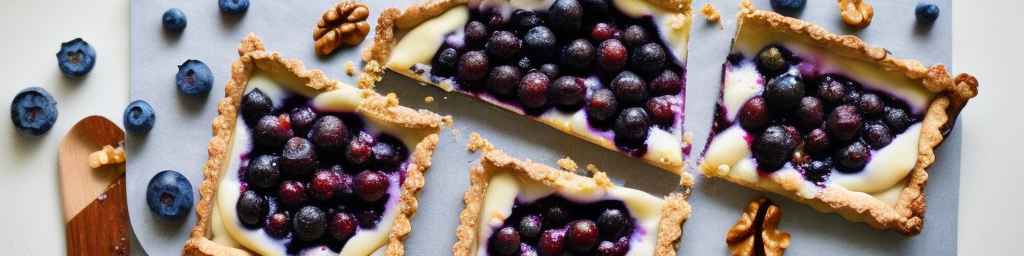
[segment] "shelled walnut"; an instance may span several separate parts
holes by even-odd
[[[90,154],[88,158],[88,163],[91,168],[98,168],[106,165],[110,165],[123,163],[126,161],[125,152],[123,146],[119,145],[115,148],[116,147],[109,145],[105,145],[102,149],[97,151]]]
[[[782,255],[790,243],[790,234],[778,229],[778,225],[782,214],[781,209],[769,200],[763,197],[750,202],[745,209],[743,214],[733,227],[726,233],[726,242],[732,255],[738,256],[755,255],[762,255],[771,256]]]
[[[838,0],[838,3],[842,18],[845,24],[857,28],[863,28],[869,25],[873,17],[873,7],[864,0]]]
[[[325,11],[313,32],[313,36],[315,41],[315,47],[318,54],[325,55],[329,54],[339,47],[344,46],[353,46],[358,44],[363,41],[370,31],[370,24],[366,21],[369,15],[369,8],[367,5],[353,1],[345,0]]]

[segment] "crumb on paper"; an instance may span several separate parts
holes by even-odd
[[[114,147],[110,145],[105,145],[103,148],[97,151],[90,154],[88,158],[88,163],[91,168],[98,168],[106,165],[110,165],[124,163],[126,160],[125,152],[122,146]]]
[[[344,64],[345,66],[345,71],[346,75],[350,76],[350,77],[355,75],[356,71],[355,65],[352,61],[348,61]]]
[[[790,234],[777,228],[782,216],[781,208],[766,198],[762,197],[751,201],[747,205],[742,214],[735,224],[728,230],[725,239],[729,249],[732,255],[755,255],[755,252],[763,252],[763,255],[770,256],[780,256],[784,254],[785,250],[790,245]],[[762,243],[755,243],[756,236],[760,236]],[[754,248],[761,245],[764,248]]]
[[[566,171],[575,172],[578,170],[578,166],[576,162],[571,159],[571,158],[567,156],[565,157],[560,159],[556,161],[556,163],[559,167],[560,168]]]
[[[856,28],[862,28],[866,27],[870,24],[873,17],[873,7],[864,0],[838,0],[838,4],[843,22],[849,26]]]
[[[435,100],[433,96],[427,96],[424,98],[424,102],[427,103],[431,103],[435,101],[433,100]]]
[[[471,152],[475,153],[479,151],[487,152],[493,150],[494,150],[494,146],[487,140],[482,138],[479,133],[473,132],[470,135],[469,142],[467,145],[467,149]]]
[[[719,11],[710,3],[705,3],[701,9],[701,13],[705,18],[708,22],[719,22],[721,17]]]

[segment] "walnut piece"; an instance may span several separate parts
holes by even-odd
[[[363,41],[370,31],[370,24],[366,21],[369,15],[369,8],[365,4],[347,0],[339,3],[326,11],[314,29],[313,34],[316,51],[323,56],[329,54],[341,46],[353,46],[358,44]]]
[[[736,256],[757,255],[775,256],[783,255],[785,250],[790,245],[790,234],[777,228],[782,214],[781,209],[766,198],[762,198],[751,201],[745,209],[743,214],[733,227],[726,233],[726,242],[732,255]]]
[[[702,8],[701,10],[701,14],[705,17],[708,22],[717,22],[719,21],[721,16],[720,15],[719,11],[710,3],[705,3]]]
[[[126,161],[125,153],[124,149],[120,145],[116,148],[109,145],[105,145],[102,149],[97,151],[90,154],[88,158],[88,163],[91,168],[98,168],[103,166],[108,165],[123,163]]]
[[[869,25],[873,17],[873,7],[864,0],[838,0],[838,3],[842,18],[845,24],[855,28],[863,28]]]

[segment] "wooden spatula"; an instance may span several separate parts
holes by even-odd
[[[129,251],[130,227],[127,210],[124,163],[92,169],[88,164],[88,155],[106,145],[114,145],[124,140],[124,132],[108,119],[100,116],[90,116],[83,119],[73,126],[61,143],[59,151],[59,176],[66,233],[67,255],[127,255]]]

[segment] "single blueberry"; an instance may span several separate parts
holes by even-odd
[[[59,51],[56,55],[58,61],[58,65],[63,74],[68,77],[82,77],[91,71],[95,64],[96,60],[96,53],[94,48],[87,42],[78,37],[70,41],[62,43]]]
[[[915,8],[915,14],[917,18],[921,22],[928,23],[932,23],[936,21],[940,13],[940,9],[937,5],[928,3],[919,3]]]
[[[187,25],[187,20],[184,12],[177,8],[170,8],[164,12],[162,18],[162,23],[165,30],[177,32],[183,31]]]
[[[790,12],[793,11],[798,11],[804,8],[806,1],[804,0],[770,0],[770,4],[774,10]]]
[[[44,134],[52,128],[56,121],[58,114],[55,99],[44,89],[40,87],[29,87],[21,91],[14,97],[11,107],[11,118],[18,132],[28,135],[37,136]]]
[[[246,12],[249,6],[249,0],[219,0],[219,7],[221,12],[235,15],[240,14]]]
[[[153,128],[155,121],[155,113],[152,107],[145,100],[135,100],[128,105],[124,111],[123,116],[123,123],[127,131],[134,133],[147,133]]]
[[[197,60],[190,59],[178,66],[178,71],[176,75],[176,84],[180,92],[189,95],[199,95],[208,93],[211,90],[214,78],[211,70],[204,62]]]
[[[193,193],[191,184],[185,176],[178,172],[170,170],[165,170],[156,174],[148,183],[146,195],[148,205],[150,210],[159,217],[167,219],[178,219],[187,215],[193,204]]]

